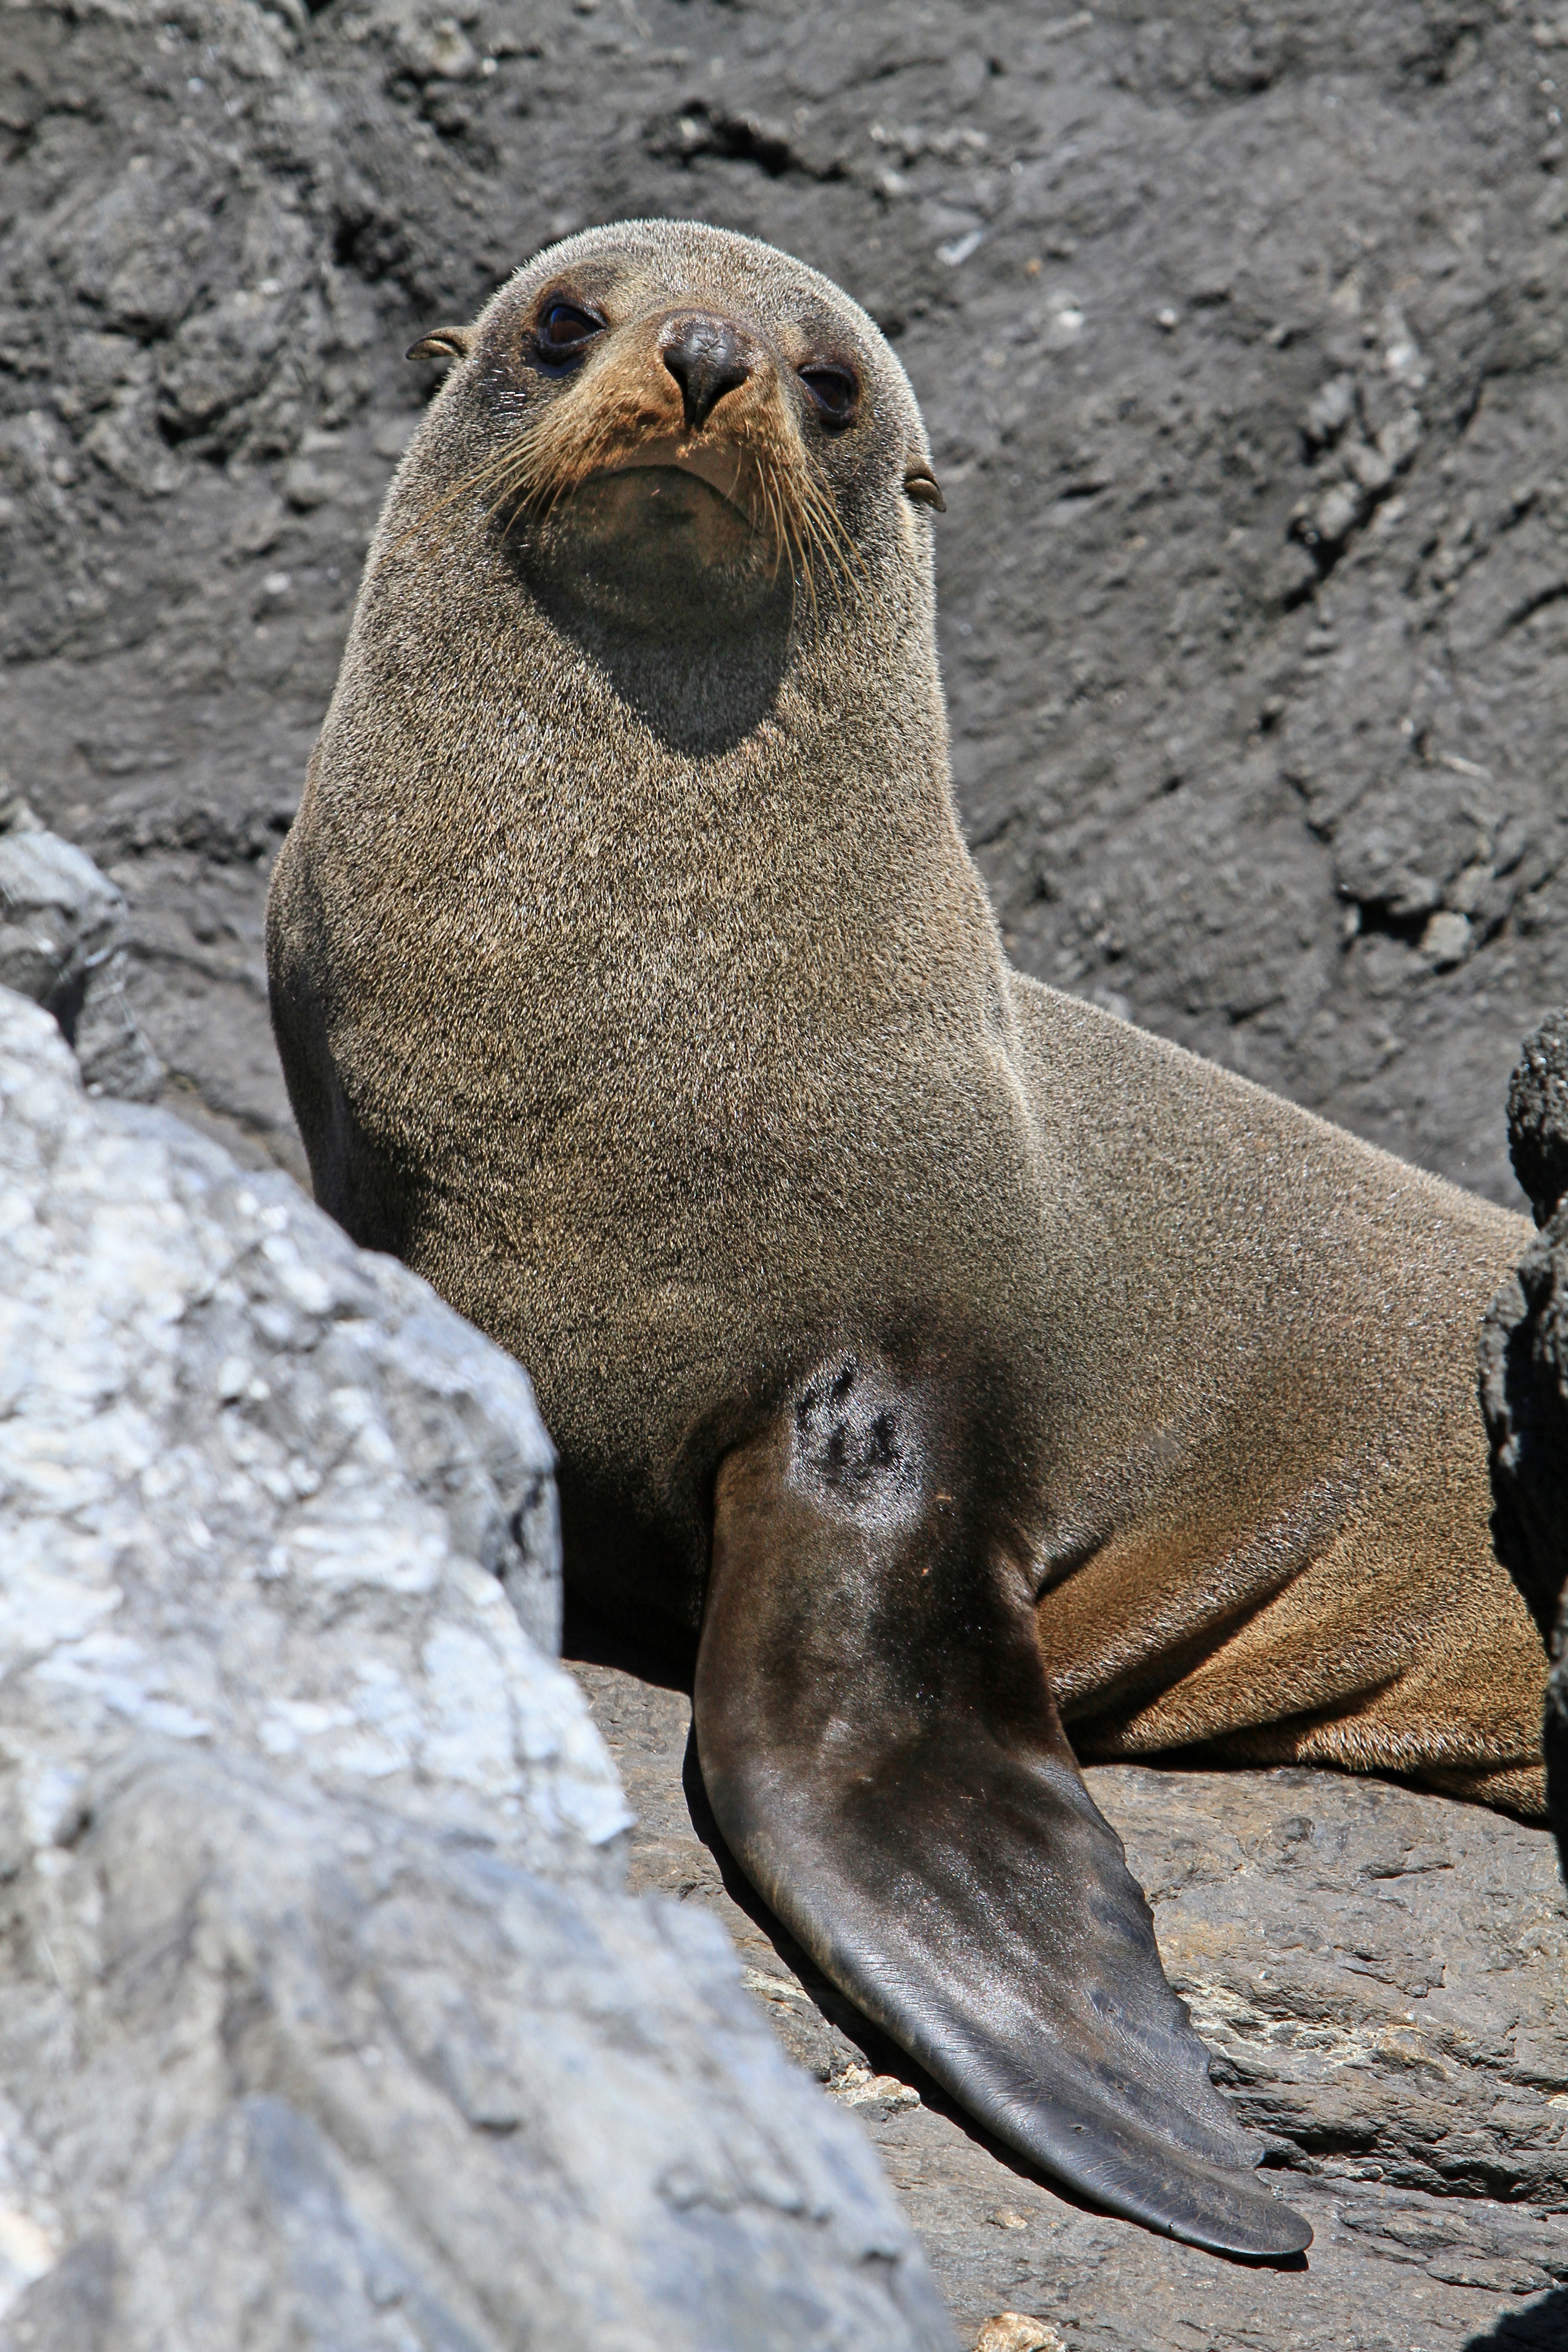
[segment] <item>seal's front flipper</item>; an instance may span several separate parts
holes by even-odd
[[[803,1390],[769,1431],[725,1458],[717,1484],[712,1570],[697,1668],[694,1719],[704,1779],[719,1825],[753,1882],[826,1974],[995,2136],[1102,2206],[1187,2242],[1237,2255],[1282,2258],[1310,2242],[1310,2227],[1251,2177],[1258,2152],[1208,2083],[1207,2053],[1163,1973],[1147,1905],[1077,1768],[1046,1684],[1027,1576],[996,1537],[996,1508],[936,1404],[847,1359]]]

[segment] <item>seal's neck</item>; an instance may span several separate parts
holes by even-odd
[[[531,604],[510,645],[510,684],[528,713],[552,736],[562,788],[576,785],[584,819],[618,820],[624,845],[640,859],[644,828],[658,825],[660,859],[679,865],[683,847],[706,866],[714,857],[713,820],[749,836],[764,861],[785,843],[801,861],[826,832],[878,893],[889,861],[906,860],[916,835],[940,864],[966,863],[953,822],[930,602],[907,578],[833,591],[808,606],[786,577],[770,608],[742,630],[637,632]]]
[[[360,843],[353,934],[375,956],[412,955],[455,1011],[512,971],[528,976],[537,1059],[572,1066],[571,1087],[627,1087],[633,1066],[655,1073],[676,1035],[715,1104],[744,1077],[861,1053],[863,1039],[976,1026],[1003,989],[1001,942],[953,816],[927,573],[908,563],[868,560],[850,588],[807,617],[780,604],[746,630],[637,635],[547,611],[489,544],[431,600],[424,574],[401,561],[373,567],[321,745],[321,814]],[[474,1003],[474,1033],[494,1034],[499,1014]]]
[[[658,634],[620,629],[591,620],[571,625],[553,614],[540,616],[540,653],[552,672],[584,664],[616,706],[607,715],[618,732],[645,733],[648,755],[679,761],[710,761],[734,751],[758,734],[777,707],[786,682],[816,667],[803,653],[787,602],[744,632]]]

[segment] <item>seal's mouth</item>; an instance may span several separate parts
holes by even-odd
[[[731,444],[669,435],[656,435],[599,469],[589,478],[601,479],[647,472],[668,472],[690,477],[707,486],[754,524],[754,497],[748,495],[748,476],[755,471],[745,452]]]
[[[584,548],[619,542],[630,561],[640,545],[648,560],[758,572],[773,581],[784,572],[810,577],[816,540],[832,537],[818,511],[826,503],[810,483],[773,418],[763,409],[729,429],[680,430],[658,416],[602,417],[574,454],[565,435],[538,454],[537,488],[524,489],[523,506],[546,534],[576,532]]]
[[[526,520],[515,541],[521,553],[542,556],[561,579],[578,572],[585,587],[594,574],[602,591],[607,564],[616,574],[623,593],[636,574],[654,600],[680,593],[682,581],[706,580],[705,596],[714,593],[721,579],[763,584],[777,579],[781,568],[778,541],[766,528],[766,507],[742,457],[718,447],[695,451],[657,436],[631,450],[616,449],[573,485],[531,529]]]

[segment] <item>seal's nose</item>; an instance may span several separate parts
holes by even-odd
[[[681,389],[687,431],[700,430],[721,399],[744,383],[752,373],[752,362],[732,326],[709,314],[696,313],[675,320],[661,341],[664,363]]]

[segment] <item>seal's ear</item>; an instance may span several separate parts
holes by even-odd
[[[1030,1580],[999,1537],[994,1487],[974,1433],[933,1391],[902,1384],[847,1357],[790,1398],[773,1425],[722,1462],[716,1485],[713,1556],[693,1694],[698,1755],[717,1823],[755,1885],[826,1975],[997,2137],[1103,2207],[1188,2242],[1255,2259],[1289,2257],[1311,2242],[1309,2225],[1251,2178],[1260,2152],[1209,2084],[1207,2053],[1163,1976],[1149,1910],[1115,1834],[1095,1808],[1059,1723],[1039,1651]]]
[[[930,507],[940,512],[945,512],[945,501],[933,472],[922,462],[917,461],[906,472],[904,482],[905,494],[915,503]]]
[[[443,327],[432,331],[412,344],[405,354],[407,360],[443,360],[466,358],[473,349],[474,336],[472,329],[456,327]]]

